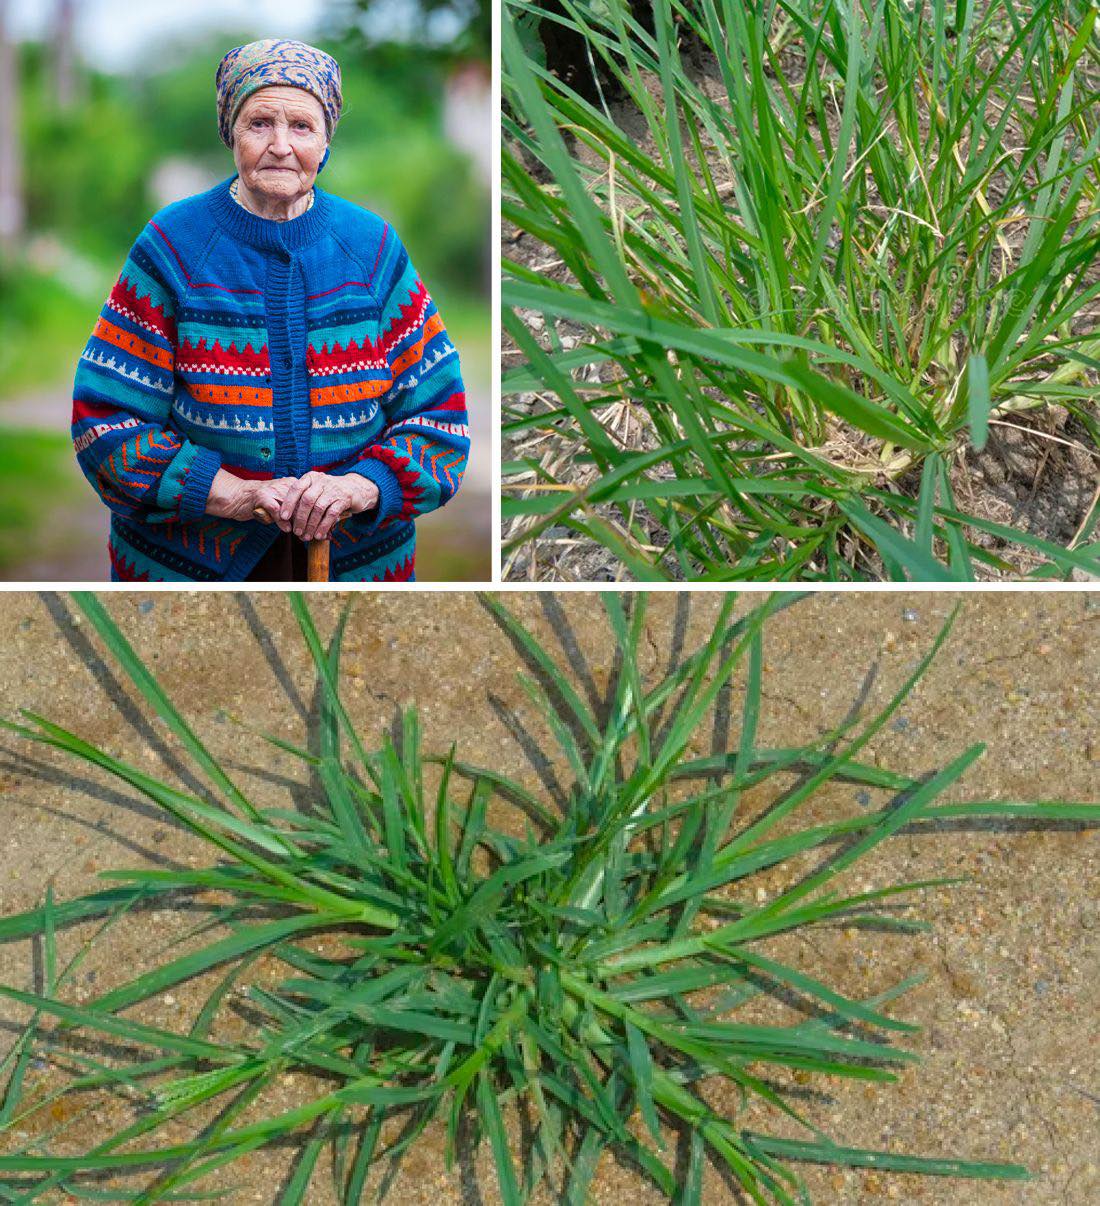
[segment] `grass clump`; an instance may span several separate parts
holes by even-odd
[[[1095,485],[1100,354],[1100,29],[1093,0],[920,0],[675,0],[651,4],[616,0],[506,0],[503,22],[503,219],[538,245],[536,260],[504,257],[504,321],[519,360],[504,376],[504,434],[516,457],[505,466],[506,552],[516,557],[554,527],[605,549],[637,579],[762,580],[906,579],[927,581],[1100,572]],[[1018,504],[1006,515],[956,497],[992,431],[1020,440],[1019,426],[1048,453],[1075,457],[1067,473],[1084,499],[1072,516],[1037,532]],[[538,39],[583,47],[567,70],[547,67]]]
[[[1025,1177],[1022,1166],[857,1149],[837,1144],[800,1110],[788,1073],[804,1081],[843,1077],[884,1084],[916,1056],[896,1043],[916,1029],[891,1011],[911,979],[860,1001],[777,955],[769,939],[830,923],[918,930],[889,906],[918,882],[850,893],[840,876],[897,831],[949,816],[1100,820],[1095,805],[942,801],[983,749],[977,745],[919,780],[861,761],[860,754],[903,703],[948,635],[949,622],[900,690],[869,720],[854,713],[811,744],[776,749],[758,738],[766,624],[790,600],[777,596],[738,615],[727,597],[708,640],[653,683],[641,671],[647,600],[601,597],[616,651],[605,699],[589,702],[532,634],[496,600],[486,601],[536,674],[523,678],[574,777],[567,801],[558,807],[494,770],[422,752],[415,710],[405,712],[398,739],[367,750],[339,698],[339,656],[347,611],[326,648],[301,597],[292,602],[324,693],[316,751],[271,739],[313,768],[320,789],[308,810],[257,808],[202,745],[94,595],[76,599],[149,708],[163,719],[211,786],[205,799],[180,791],[32,713],[6,727],[111,772],[210,846],[210,865],[110,871],[105,891],[0,920],[0,940],[37,935],[43,952],[41,993],[2,986],[0,996],[33,1016],[3,1065],[9,1079],[0,1097],[0,1200],[33,1204],[61,1191],[80,1199],[153,1203],[207,1194],[212,1174],[266,1145],[300,1145],[279,1202],[308,1202],[326,1177],[338,1202],[359,1203],[376,1161],[396,1161],[434,1119],[446,1122],[447,1158],[487,1137],[503,1202],[523,1203],[542,1185],[568,1204],[587,1201],[599,1156],[612,1148],[677,1203],[700,1204],[706,1158],[754,1202],[806,1202],[800,1161],[983,1179]],[[60,927],[100,916],[106,925],[139,925],[142,910],[210,899],[219,900],[197,950],[166,957],[89,1002],[64,1000],[75,963],[61,968],[55,938]],[[134,1019],[130,1011],[208,973],[214,986],[189,1027],[175,1030]],[[744,686],[738,738],[730,752],[695,758],[688,748],[735,675]],[[838,778],[881,794],[880,807],[822,824],[797,826],[799,809]],[[86,1101],[94,1093],[118,1093],[133,1117],[108,1134],[88,1128]],[[44,1052],[69,1078],[54,1094],[26,1093],[27,1062]],[[289,1072],[317,1090],[294,1107],[272,1108],[264,1095]],[[735,1086],[741,1106],[728,1118],[707,1105],[703,1085],[716,1076]],[[501,1108],[512,1103],[532,1119],[532,1141],[516,1151]],[[808,1016],[794,1023],[759,1020],[782,1000],[798,999]],[[753,876],[787,868],[786,886],[760,900]],[[242,1038],[228,1040],[221,1022],[241,1010],[248,1023]],[[749,810],[744,793],[771,785],[770,804]],[[398,1139],[381,1141],[389,1118],[405,1121]],[[58,1099],[76,1103],[56,1126]]]

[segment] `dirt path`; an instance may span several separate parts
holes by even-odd
[[[11,398],[0,400],[0,424],[6,427],[20,427],[45,431],[68,432],[71,419],[72,400],[68,387],[63,383],[50,388],[41,389]]]

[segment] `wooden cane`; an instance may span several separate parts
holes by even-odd
[[[330,577],[330,543],[328,539],[307,541],[307,581],[312,582],[328,582]],[[272,524],[274,520],[264,507],[260,506],[253,509],[253,515],[264,524]]]

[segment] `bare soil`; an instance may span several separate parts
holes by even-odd
[[[869,995],[917,971],[928,977],[895,1011],[923,1028],[911,1041],[924,1063],[903,1071],[899,1085],[806,1085],[803,1108],[838,1141],[917,1153],[1024,1161],[1036,1174],[1029,1184],[1003,1185],[809,1168],[814,1201],[841,1205],[889,1200],[945,1206],[1085,1206],[1100,1199],[1100,1090],[1095,1053],[1100,1043],[1100,833],[1072,825],[1023,826],[984,822],[903,833],[848,875],[844,887],[963,874],[968,882],[926,892],[915,910],[933,929],[916,938],[824,927],[798,945],[799,966],[850,993]],[[911,775],[940,767],[978,739],[989,751],[960,784],[953,798],[1100,799],[1100,599],[1087,593],[969,594],[949,642],[901,713],[872,744],[873,760]],[[282,593],[112,593],[107,605],[202,737],[259,805],[284,806],[314,790],[304,766],[227,721],[226,716],[301,743],[315,724],[314,677]],[[473,594],[376,594],[360,599],[346,648],[348,709],[370,744],[408,702],[420,707],[427,750],[457,745],[462,758],[492,766],[541,792],[562,767],[537,756],[551,745],[515,675],[521,658]],[[59,755],[0,737],[0,909],[5,915],[39,905],[49,883],[60,900],[103,886],[97,874],[108,868],[207,860],[207,853],[137,795]],[[846,715],[872,662],[879,670],[866,707],[882,706],[927,648],[957,596],[909,591],[817,593],[775,618],[768,631],[761,741],[782,746],[814,737]],[[67,599],[8,592],[0,597],[0,686],[7,716],[23,705],[173,781],[189,781],[161,725],[143,720]],[[556,655],[570,658],[582,688],[605,686],[614,653],[593,594],[512,594],[507,599]],[[388,1200],[415,1205],[498,1203],[487,1147],[445,1170],[442,1128],[432,1126],[399,1168]],[[166,909],[125,922],[97,941],[70,992],[75,1000],[95,996],[147,966],[151,953],[196,922],[195,912]],[[718,607],[715,593],[653,595],[647,637],[653,673],[709,634]],[[275,1203],[293,1151],[257,1153],[221,1177],[231,1203]],[[591,1200],[645,1206],[661,1199],[629,1166],[604,1158]],[[75,1125],[77,1150],[134,1118],[127,1100],[103,1095]],[[186,1028],[210,981],[186,986],[135,1015]],[[0,982],[29,988],[38,975],[29,943],[0,945]],[[815,822],[867,806],[854,787],[838,784],[813,805]],[[288,1078],[266,1103],[269,1110],[297,1104],[314,1086]],[[739,1202],[726,1180],[707,1166],[706,1202]],[[322,632],[336,620],[338,594],[310,595]],[[26,1014],[0,1006],[0,1051]],[[73,953],[90,931],[78,926],[61,937],[62,956]],[[731,1114],[738,1104],[720,1083],[711,1085],[712,1103]],[[32,1095],[57,1079],[47,1063],[32,1072]],[[323,1168],[310,1202],[331,1203]],[[725,702],[736,717],[740,685]],[[711,747],[709,722],[701,734],[701,750]],[[59,1107],[48,1126],[73,1117]]]

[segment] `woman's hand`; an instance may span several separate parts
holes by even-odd
[[[255,520],[254,510],[261,506],[283,531],[290,532],[290,524],[279,519],[280,511],[286,498],[297,479],[289,477],[263,481],[241,479],[224,469],[219,469],[212,482],[206,505],[206,514],[239,521]]]
[[[305,541],[326,539],[337,522],[349,515],[367,511],[378,504],[379,491],[375,483],[358,473],[336,476],[312,471],[293,482],[282,503],[278,517],[281,528],[292,531]]]

